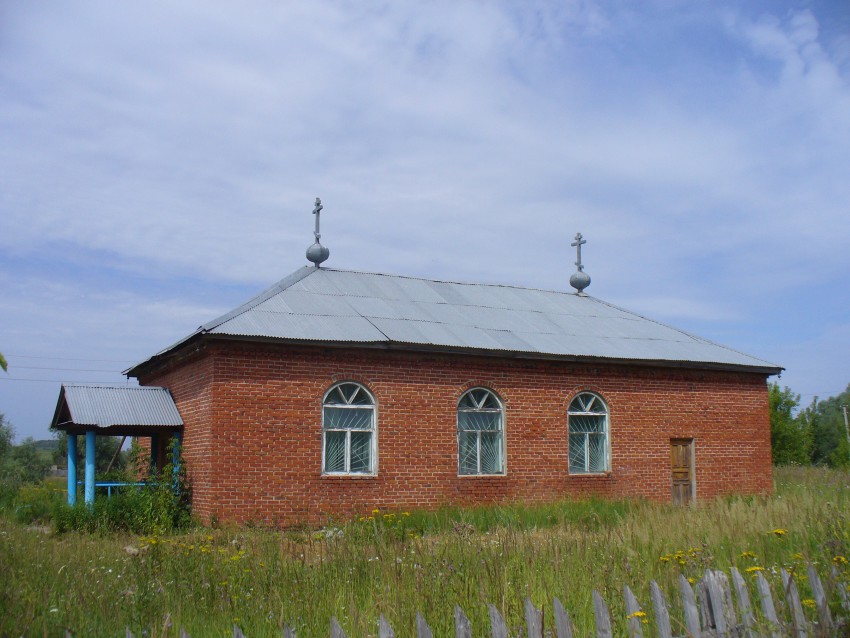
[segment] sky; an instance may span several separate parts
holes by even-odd
[[[850,383],[850,4],[846,0],[704,1],[342,2],[90,1],[0,2],[0,350],[9,362],[8,374],[0,371],[0,411],[22,437],[47,438],[61,382],[129,383],[121,373],[304,265],[306,248],[312,243],[314,198],[322,197],[322,242],[331,249],[327,267],[568,291],[576,257],[570,242],[581,231],[589,294],[783,366],[780,382],[800,394],[803,404],[840,393]]]

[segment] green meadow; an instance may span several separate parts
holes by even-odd
[[[0,514],[0,636],[61,636],[67,629],[77,636],[119,636],[127,626],[138,636],[176,636],[182,626],[194,637],[230,636],[235,622],[248,637],[279,636],[285,622],[303,638],[328,636],[331,616],[336,616],[348,636],[377,636],[379,614],[384,614],[399,635],[414,635],[416,611],[422,613],[437,637],[453,635],[453,608],[458,603],[472,621],[473,635],[486,636],[489,626],[487,603],[495,603],[515,632],[523,625],[523,602],[527,596],[544,611],[546,629],[552,628],[552,596],[560,598],[583,636],[593,627],[591,592],[596,588],[610,605],[616,633],[626,632],[621,589],[627,583],[649,610],[649,581],[654,578],[666,592],[676,614],[676,580],[680,573],[696,581],[708,567],[726,570],[735,565],[749,580],[761,571],[777,591],[780,566],[801,574],[809,561],[825,575],[834,567],[850,583],[850,473],[816,468],[780,468],[775,471],[775,493],[769,497],[727,497],[686,510],[640,501],[565,501],[543,506],[508,505],[422,512],[381,511],[316,530],[281,531],[256,528],[190,526],[179,532],[140,535],[99,530],[94,532],[58,531],[46,503],[62,498],[62,490],[48,484],[28,490]],[[802,597],[808,597],[806,579],[799,577]]]

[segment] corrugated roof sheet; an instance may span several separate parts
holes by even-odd
[[[165,387],[136,387],[77,385],[63,385],[60,394],[57,418],[63,401],[69,410],[73,424],[103,428],[114,426],[158,426],[169,427],[182,426],[183,422],[170,393]]]
[[[236,309],[202,326],[193,336],[199,333],[313,342],[398,344],[456,349],[472,349],[535,356],[580,357],[734,366],[778,373],[781,367],[622,309],[590,296],[501,285],[457,283],[305,266]],[[164,351],[176,349],[185,339]]]

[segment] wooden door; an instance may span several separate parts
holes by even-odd
[[[672,488],[672,502],[677,505],[690,505],[694,498],[694,458],[693,439],[671,439]]]

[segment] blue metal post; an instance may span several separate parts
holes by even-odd
[[[77,435],[73,434],[67,434],[67,456],[68,460],[67,467],[68,472],[67,479],[67,492],[68,504],[73,507],[76,503],[77,497]]]
[[[158,468],[157,460],[158,460],[158,434],[152,434],[150,438],[150,465],[152,470],[157,470]]]
[[[84,497],[84,502],[88,505],[92,505],[94,501],[95,487],[95,443],[96,433],[93,431],[86,431],[86,438],[85,476]]]

